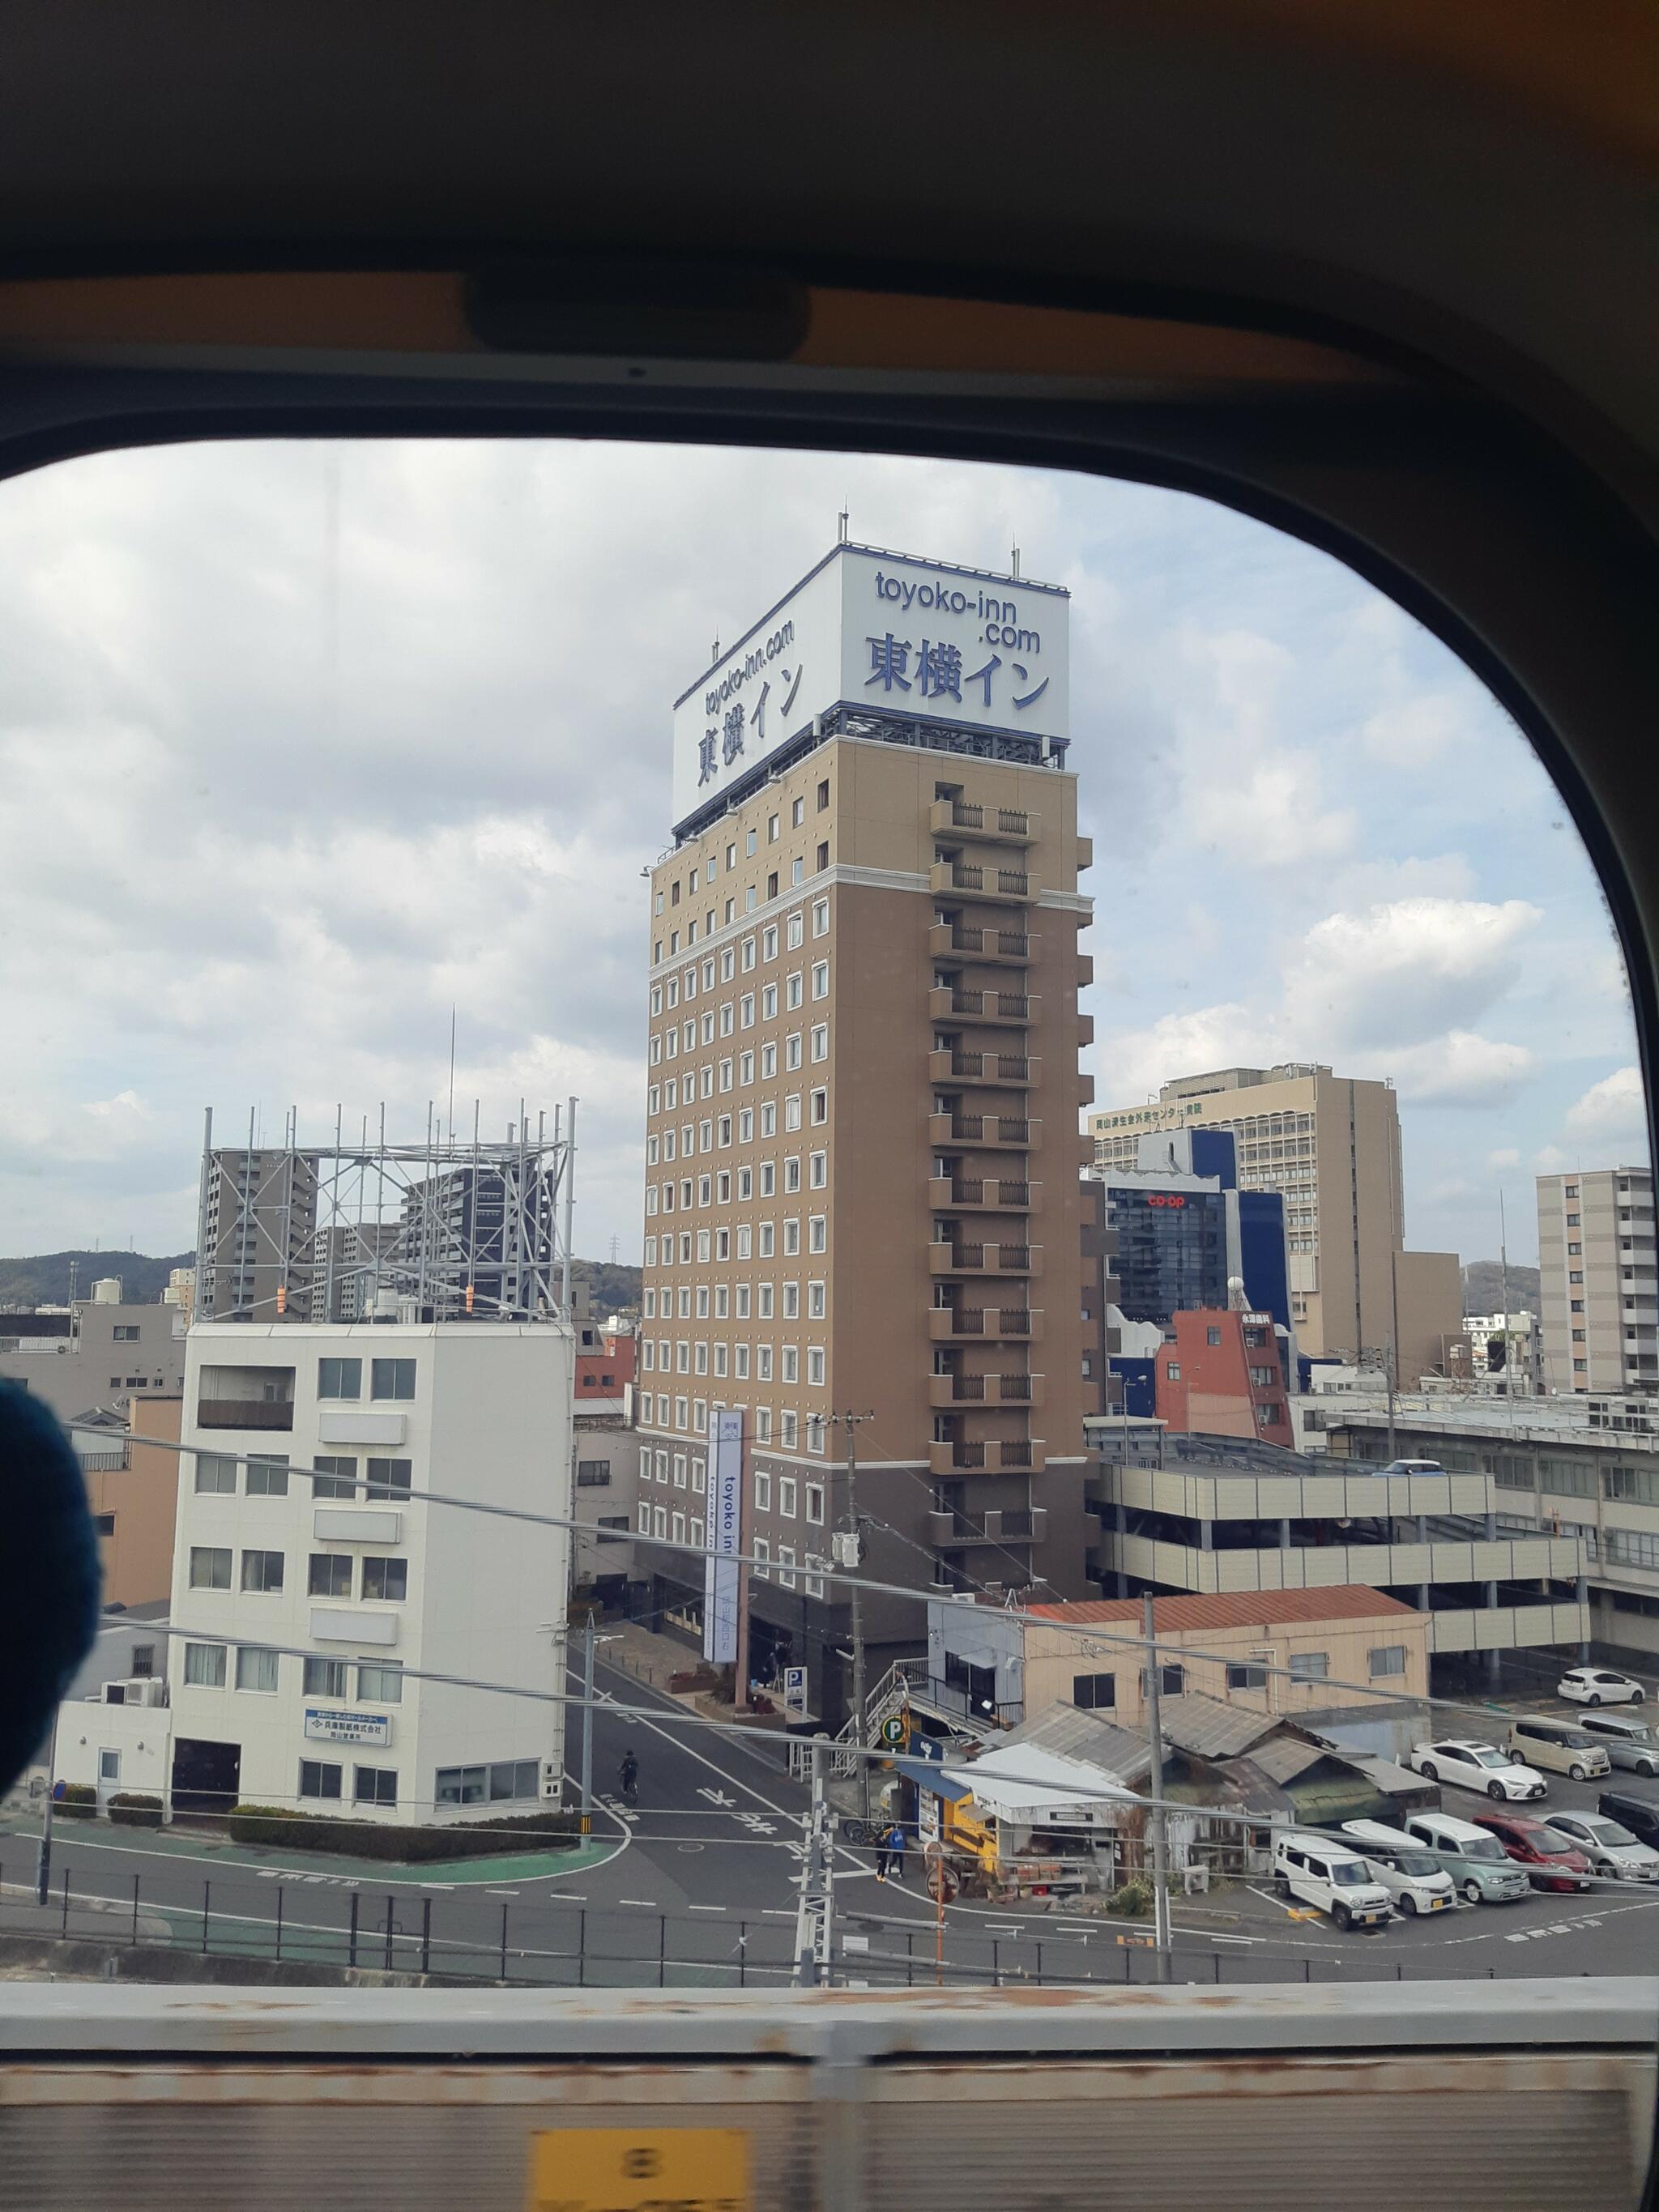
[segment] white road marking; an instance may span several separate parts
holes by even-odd
[[[638,1907],[654,1911],[660,1910],[654,1900],[620,1899],[616,1901],[621,1905]]]
[[[720,1905],[691,1903],[688,1906],[688,1911],[693,1912],[698,1911],[717,1913],[723,1913],[727,1908]]]

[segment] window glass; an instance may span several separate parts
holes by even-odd
[[[362,1395],[362,1360],[356,1358],[324,1357],[319,1360],[318,1396],[326,1400],[357,1400]]]
[[[187,1642],[185,1646],[185,1680],[187,1686],[223,1687],[227,1679],[227,1647],[222,1644]]]
[[[414,1398],[416,1363],[413,1358],[375,1358],[372,1363],[371,1396],[377,1401],[409,1401]]]
[[[196,1455],[194,1489],[198,1495],[234,1495],[237,1488],[237,1463],[233,1458],[199,1451]]]

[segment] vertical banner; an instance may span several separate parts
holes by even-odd
[[[705,1571],[703,1655],[714,1664],[732,1663],[737,1657],[739,1574],[743,1457],[743,1414],[736,1410],[720,1409],[712,1416],[708,1472],[708,1552]]]

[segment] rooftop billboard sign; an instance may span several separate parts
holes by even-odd
[[[1068,594],[1061,588],[847,544],[836,547],[675,702],[672,806],[677,827],[703,813],[818,716],[842,704],[909,720],[1065,741],[1068,732]]]

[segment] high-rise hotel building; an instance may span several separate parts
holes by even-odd
[[[808,1668],[811,1710],[836,1716],[847,1703],[847,1597],[817,1573],[848,1517],[848,1412],[867,1572],[905,1585],[1085,1594],[1083,1273],[1079,1127],[1090,1085],[1079,1072],[1090,902],[1077,889],[1091,854],[1076,830],[1076,777],[1066,767],[1066,595],[1058,589],[841,544],[676,706],[676,831],[651,880],[647,1188],[640,1391],[639,1537],[704,1542],[712,1414],[744,1412],[744,1545],[764,1564],[750,1584],[751,1670],[763,1679],[781,1660]],[[879,1599],[865,1606],[872,1688],[891,1656],[925,1646],[923,1605]],[[638,1554],[665,1613],[696,1624],[704,1581],[695,1565],[643,1542]]]

